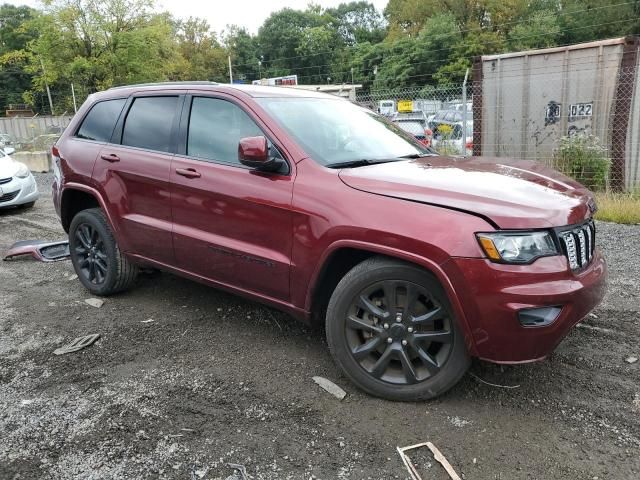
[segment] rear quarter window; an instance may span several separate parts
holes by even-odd
[[[126,99],[114,99],[100,102],[94,105],[84,119],[76,134],[77,139],[78,138],[103,142],[109,142],[119,116],[125,104]]]

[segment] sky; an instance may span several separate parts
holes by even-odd
[[[212,29],[218,33],[229,24],[234,24],[246,27],[252,33],[257,33],[259,27],[270,13],[286,7],[298,9],[304,9],[309,4],[309,0],[156,0],[161,9],[167,10],[177,17],[183,17],[196,16],[204,18],[208,21]],[[318,4],[324,7],[333,7],[350,0],[313,0],[313,4]],[[39,0],[3,0],[2,3],[6,2],[18,5],[27,5],[37,8],[39,4]],[[389,0],[369,0],[381,12]]]

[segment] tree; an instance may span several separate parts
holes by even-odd
[[[622,36],[634,33],[638,34],[640,25],[640,5],[638,1],[625,3],[618,0],[567,0],[564,4],[558,19],[562,34],[559,41],[564,44],[576,43]]]
[[[62,92],[56,103],[58,111],[71,109],[70,84],[82,86],[85,94],[115,85],[162,80],[173,76],[181,60],[173,37],[175,33],[173,21],[169,15],[155,13],[153,0],[104,0],[100,3],[93,0],[45,0],[45,14],[33,20],[33,25],[42,34],[28,46],[27,52],[30,56],[30,70],[34,74],[33,89],[26,94],[27,99],[32,99],[33,95],[44,90],[45,79],[55,92]]]
[[[38,32],[30,26],[30,21],[37,15],[37,11],[28,7],[5,4],[0,6],[0,110],[5,111],[10,103],[22,103],[22,93],[31,87],[32,76],[27,69],[28,57],[24,51],[28,44],[38,36]]]
[[[223,34],[223,45],[227,52],[231,57],[234,67],[234,74],[237,78],[251,80],[258,79],[263,72],[262,65],[263,56],[260,51],[257,38],[251,35],[245,28],[234,25],[230,25]]]
[[[550,47],[558,44],[558,40],[561,35],[561,30],[557,14],[550,10],[541,10],[532,13],[529,17],[516,25],[509,33],[508,38],[508,42],[510,49],[515,51]]]
[[[200,80],[225,81],[227,72],[227,56],[225,51],[219,43],[215,34],[211,30],[207,21],[199,18],[191,17],[182,21],[177,21],[175,26],[178,51],[180,55],[179,66],[175,72],[171,75],[172,79],[181,80]]]
[[[343,3],[335,8],[327,9],[326,13],[335,19],[336,28],[343,41],[347,45],[352,45],[365,42],[374,43],[378,43],[383,40],[385,33],[384,21],[382,16],[376,9],[374,5],[366,1],[353,1],[349,3]]]
[[[441,14],[429,18],[416,38],[406,37],[401,38],[391,43],[388,50],[385,54],[374,84],[376,88],[384,88],[397,83],[407,86],[420,86],[435,82],[433,76],[441,66],[448,62],[456,45],[462,41],[462,34],[454,16],[450,14]]]

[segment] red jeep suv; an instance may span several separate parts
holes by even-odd
[[[473,357],[500,363],[520,363],[543,359],[604,296],[606,264],[595,243],[593,194],[576,182],[535,162],[508,162],[503,159],[442,157],[379,115],[337,97],[293,88],[229,85],[194,82],[117,87],[89,97],[54,147],[54,203],[69,238],[72,261],[80,281],[94,295],[109,295],[131,287],[140,266],[161,269],[269,304],[309,323],[324,322],[328,344],[336,363],[357,386],[373,395],[396,400],[426,399],[441,394],[459,381]]]

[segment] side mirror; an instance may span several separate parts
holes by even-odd
[[[11,147],[4,147],[3,150],[6,156],[7,155],[11,155],[16,152],[15,148]]]
[[[241,164],[263,171],[276,171],[280,169],[282,165],[282,161],[269,155],[269,148],[267,139],[263,136],[244,137],[239,141],[238,150],[238,158]]]

